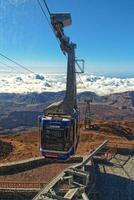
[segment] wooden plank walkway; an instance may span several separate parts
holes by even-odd
[[[15,182],[3,181],[5,182],[0,182],[0,191],[6,190],[7,192],[7,190],[12,191],[10,190],[15,191],[38,191],[42,189],[47,183],[47,182],[40,183],[34,182]]]

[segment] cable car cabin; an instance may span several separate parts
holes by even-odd
[[[61,160],[66,160],[70,158],[70,156],[74,154],[77,148],[78,143],[79,139],[79,112],[77,111],[76,110],[73,116],[66,115],[52,114],[48,114],[40,119],[41,137],[41,145],[40,150],[42,154],[45,158],[51,158]]]

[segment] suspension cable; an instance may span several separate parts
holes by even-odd
[[[77,73],[79,79],[83,85],[86,90],[89,90],[86,86],[79,73]]]
[[[46,0],[43,0],[44,3],[49,14],[51,17],[51,13],[49,8],[46,2]]]
[[[41,10],[45,17],[50,27],[51,29],[52,27],[48,18],[40,2],[40,0],[37,0],[38,3],[41,9]]]
[[[6,56],[1,53],[0,52],[0,56],[4,57],[4,58],[13,63],[24,69],[29,72],[35,75],[36,75],[33,71],[22,65],[17,62]]]
[[[1,64],[7,67],[8,68],[9,68],[18,72],[19,73],[26,74],[18,70],[13,67],[6,64],[0,61],[0,65]]]
[[[40,0],[37,0],[37,4],[38,3],[41,10],[46,19],[48,24],[50,27],[52,31],[56,37],[55,37],[58,43],[59,46],[60,44],[60,43],[56,35],[50,22],[46,13],[45,12],[45,11],[42,6],[40,2]],[[49,14],[50,16],[51,14],[51,13],[46,2],[46,1],[43,0],[44,3]]]

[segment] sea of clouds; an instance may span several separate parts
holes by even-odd
[[[32,74],[23,74],[19,75],[16,73],[6,73],[0,75],[0,93],[26,93],[37,92],[39,93],[47,91],[52,92],[56,92],[61,91],[66,89],[66,75],[64,74],[40,74],[36,75]],[[81,74],[81,78],[77,77],[77,88],[78,92],[80,92],[89,91],[94,92],[99,95],[104,95],[129,91],[134,91],[134,78],[120,78],[103,76],[99,76],[87,74],[83,74],[82,76]]]

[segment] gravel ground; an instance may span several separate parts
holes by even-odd
[[[66,164],[54,163],[55,164],[51,164],[40,167],[30,170],[22,172],[15,174],[4,176],[0,176],[0,180],[1,182],[4,181],[9,181],[14,182],[12,181],[19,182],[37,182],[48,183],[50,181],[56,176],[63,170],[68,167],[69,167],[70,164]]]

